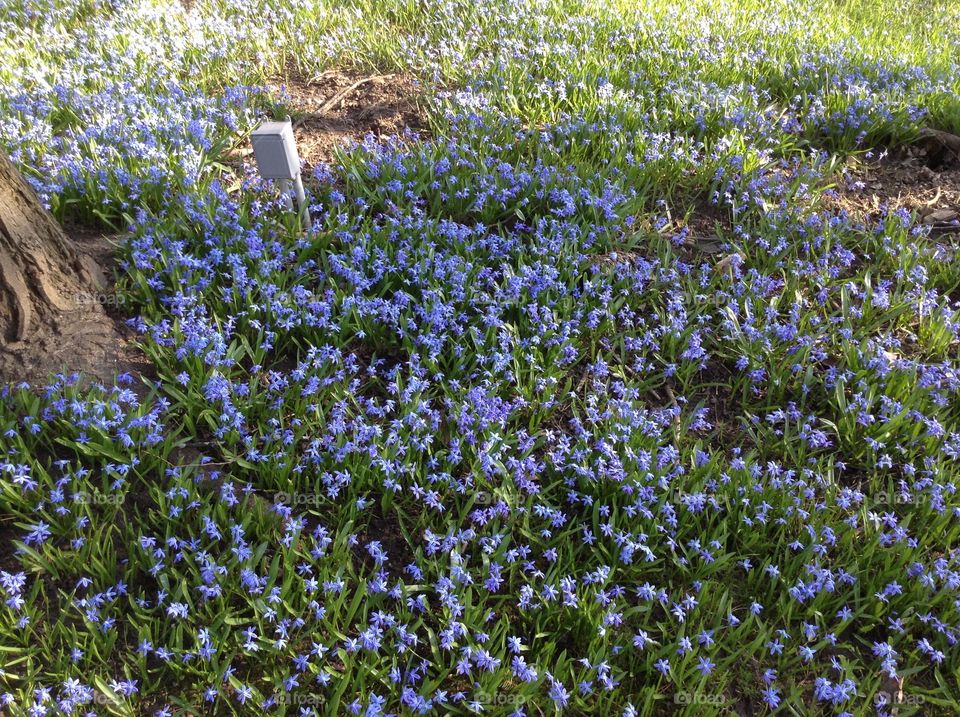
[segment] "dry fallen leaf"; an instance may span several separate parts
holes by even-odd
[[[950,209],[939,209],[926,214],[923,220],[925,224],[932,224],[944,222],[949,222],[957,218],[959,214],[955,211]]]
[[[745,256],[740,251],[726,256],[719,260],[714,267],[714,271],[718,273],[726,271],[730,271],[732,275],[735,258],[739,264],[745,260]]]

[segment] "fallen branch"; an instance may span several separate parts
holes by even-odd
[[[363,78],[336,94],[329,100],[322,105],[316,114],[322,115],[333,109],[336,105],[348,96],[352,92],[368,82],[392,78],[394,74],[387,74],[385,75],[376,75]]]

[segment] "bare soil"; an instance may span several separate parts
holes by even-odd
[[[155,370],[148,358],[132,344],[137,334],[126,325],[124,308],[114,290],[115,263],[114,252],[122,237],[87,228],[66,226],[65,230],[76,249],[89,260],[84,264],[97,274],[98,288],[82,298],[74,311],[67,313],[55,327],[32,336],[23,350],[0,359],[0,383],[14,383],[27,382],[35,386],[42,386],[56,373],[70,374],[76,372],[83,374],[85,382],[98,381],[110,385],[119,374],[129,373],[136,379],[140,377],[155,378]],[[135,379],[131,387],[142,395],[145,391],[140,381]]]
[[[308,168],[332,161],[335,148],[362,141],[369,133],[380,140],[410,130],[422,135],[428,126],[417,104],[423,92],[412,78],[402,74],[364,75],[356,72],[333,70],[311,77],[290,69],[286,78],[271,85],[277,100],[290,109],[299,152]]]
[[[868,219],[880,219],[884,210],[891,211],[902,209],[915,214],[920,222],[930,227],[932,235],[960,232],[960,162],[920,144],[905,146],[882,152],[872,158],[850,159],[836,189],[826,198],[835,208],[844,210],[853,217]]]

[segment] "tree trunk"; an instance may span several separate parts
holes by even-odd
[[[6,156],[0,153],[0,383],[27,379],[36,380],[51,372],[66,370],[84,370],[90,362],[103,361],[102,353],[116,336],[112,321],[106,314],[101,303],[103,289],[100,271],[91,257],[78,251],[54,218],[44,208],[33,190]]]

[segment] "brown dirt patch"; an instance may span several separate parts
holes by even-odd
[[[727,243],[726,237],[732,232],[732,227],[729,210],[711,203],[701,198],[686,214],[685,218],[677,225],[679,230],[686,230],[683,245],[685,249],[692,250],[693,256],[714,255],[722,254],[725,250]]]
[[[156,380],[157,376],[156,370],[149,358],[134,344],[137,338],[136,332],[126,324],[128,312],[122,304],[112,303],[108,300],[104,307],[113,324],[113,343],[98,362],[93,362],[86,372],[107,383],[112,383],[116,376],[125,373],[131,374],[135,380],[130,387],[142,397],[147,393],[140,379]],[[67,233],[80,250],[92,258],[104,273],[105,296],[117,298],[113,289],[118,268],[116,258],[116,248],[123,239],[123,235],[106,235],[98,231],[71,227]]]
[[[383,568],[394,578],[400,578],[406,566],[416,561],[413,549],[404,536],[395,507],[384,512],[379,501],[375,499],[368,509],[369,520],[366,526],[359,534],[359,541],[354,550],[358,561],[374,570],[374,562],[367,550],[367,543],[378,540],[389,558]]]
[[[960,161],[943,161],[942,155],[936,154],[923,145],[911,145],[890,150],[870,159],[850,158],[837,182],[837,187],[825,196],[828,206],[845,211],[854,218],[877,220],[881,217],[884,209],[891,211],[902,209],[915,214],[920,222],[931,227],[931,232],[937,234],[960,232]]]
[[[93,261],[85,264],[92,270],[96,270],[99,288],[85,297],[76,311],[65,314],[55,329],[32,338],[24,349],[0,363],[0,383],[28,382],[35,386],[45,385],[52,374],[80,372],[88,381],[97,380],[112,385],[118,375],[129,372],[135,379],[130,387],[142,397],[147,393],[139,377],[156,378],[156,371],[149,359],[133,343],[137,335],[125,322],[126,317],[113,288],[116,266],[114,251],[122,237],[83,227],[66,226],[65,231],[77,249]]]
[[[22,540],[25,531],[18,529],[14,524],[15,517],[11,515],[7,515],[0,519],[0,570],[8,572],[18,572],[20,569],[20,564],[16,554],[16,548],[13,541],[18,540]]]
[[[711,203],[703,196],[697,196],[688,202],[678,204],[666,212],[667,223],[656,230],[661,236],[668,238],[675,244],[685,260],[690,260],[724,253],[727,243],[727,239],[732,232],[732,224],[729,210]],[[681,238],[682,242],[676,243]]]
[[[402,74],[367,75],[333,69],[311,78],[290,70],[285,81],[273,83],[271,87],[278,102],[289,110],[293,121],[296,139],[301,158],[308,167],[331,162],[336,147],[362,141],[368,133],[379,139],[403,134],[407,129],[422,134],[428,125],[417,104],[424,91],[412,78]]]

